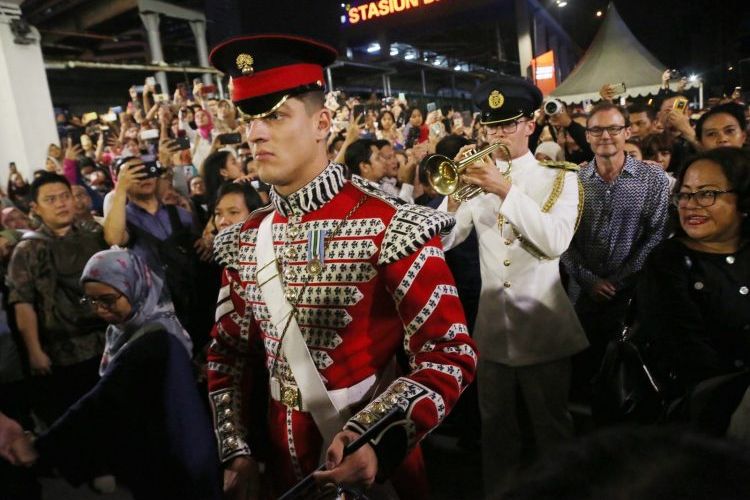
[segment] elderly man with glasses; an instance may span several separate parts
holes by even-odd
[[[569,291],[579,317],[592,347],[573,360],[573,398],[588,401],[590,394],[590,382],[601,362],[608,342],[621,331],[637,275],[650,252],[664,237],[669,205],[668,177],[662,170],[625,154],[624,145],[631,135],[627,111],[611,103],[602,103],[593,108],[587,122],[587,138],[595,154],[594,159],[578,173],[584,189],[585,199],[582,220],[568,251],[562,256],[562,261],[571,278]]]

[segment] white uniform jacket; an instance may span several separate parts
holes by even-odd
[[[481,356],[488,360],[513,366],[522,366],[552,361],[577,353],[588,345],[586,337],[561,283],[559,271],[559,257],[568,248],[575,231],[580,208],[579,185],[576,172],[542,165],[529,153],[512,161],[511,179],[512,186],[504,201],[494,194],[483,194],[461,205],[456,213],[456,224],[451,232],[441,239],[446,250],[460,244],[475,227],[478,235],[482,287],[474,335]],[[501,171],[507,169],[507,162],[497,162]],[[447,210],[447,198],[439,209]],[[498,226],[505,218],[502,229]]]

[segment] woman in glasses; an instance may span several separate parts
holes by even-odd
[[[643,271],[636,300],[641,333],[652,342],[652,353],[657,366],[676,383],[673,388],[678,395],[704,379],[750,367],[750,237],[750,154],[734,148],[719,148],[702,154],[689,161],[678,177],[672,200],[676,206],[679,225],[676,236],[664,241],[652,253]]]
[[[20,462],[29,465],[38,459],[59,469],[71,483],[79,483],[96,474],[103,467],[112,472],[128,486],[136,499],[167,498],[212,499],[220,497],[217,453],[206,408],[195,384],[190,357],[192,348],[190,338],[176,317],[172,303],[162,293],[164,284],[137,255],[128,250],[113,249],[95,253],[88,262],[81,277],[85,295],[82,300],[102,319],[108,323],[105,348],[100,367],[101,379],[94,388],[77,402],[36,441],[29,439],[14,451]]]

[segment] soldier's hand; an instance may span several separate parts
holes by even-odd
[[[374,449],[368,444],[364,444],[360,449],[344,458],[344,447],[358,438],[359,434],[349,431],[342,431],[335,436],[326,454],[326,471],[315,472],[313,476],[320,485],[330,483],[354,486],[363,486],[367,489],[374,483],[378,468],[378,461]]]
[[[224,480],[223,485],[224,495],[227,500],[246,500],[259,498],[260,488],[260,476],[258,464],[254,459],[245,456],[241,456],[234,459],[224,471]]]
[[[47,354],[41,349],[29,351],[29,361],[32,374],[37,375],[45,375],[51,373],[51,361]]]

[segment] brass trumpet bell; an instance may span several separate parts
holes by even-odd
[[[462,182],[461,175],[467,166],[491,154],[498,149],[503,149],[509,163],[508,175],[510,168],[510,152],[506,144],[496,143],[486,147],[479,151],[475,151],[459,161],[455,161],[445,156],[437,154],[431,155],[425,159],[425,166],[427,173],[428,181],[435,191],[446,196],[450,196],[455,200],[460,202],[468,200],[482,193],[483,188]]]

